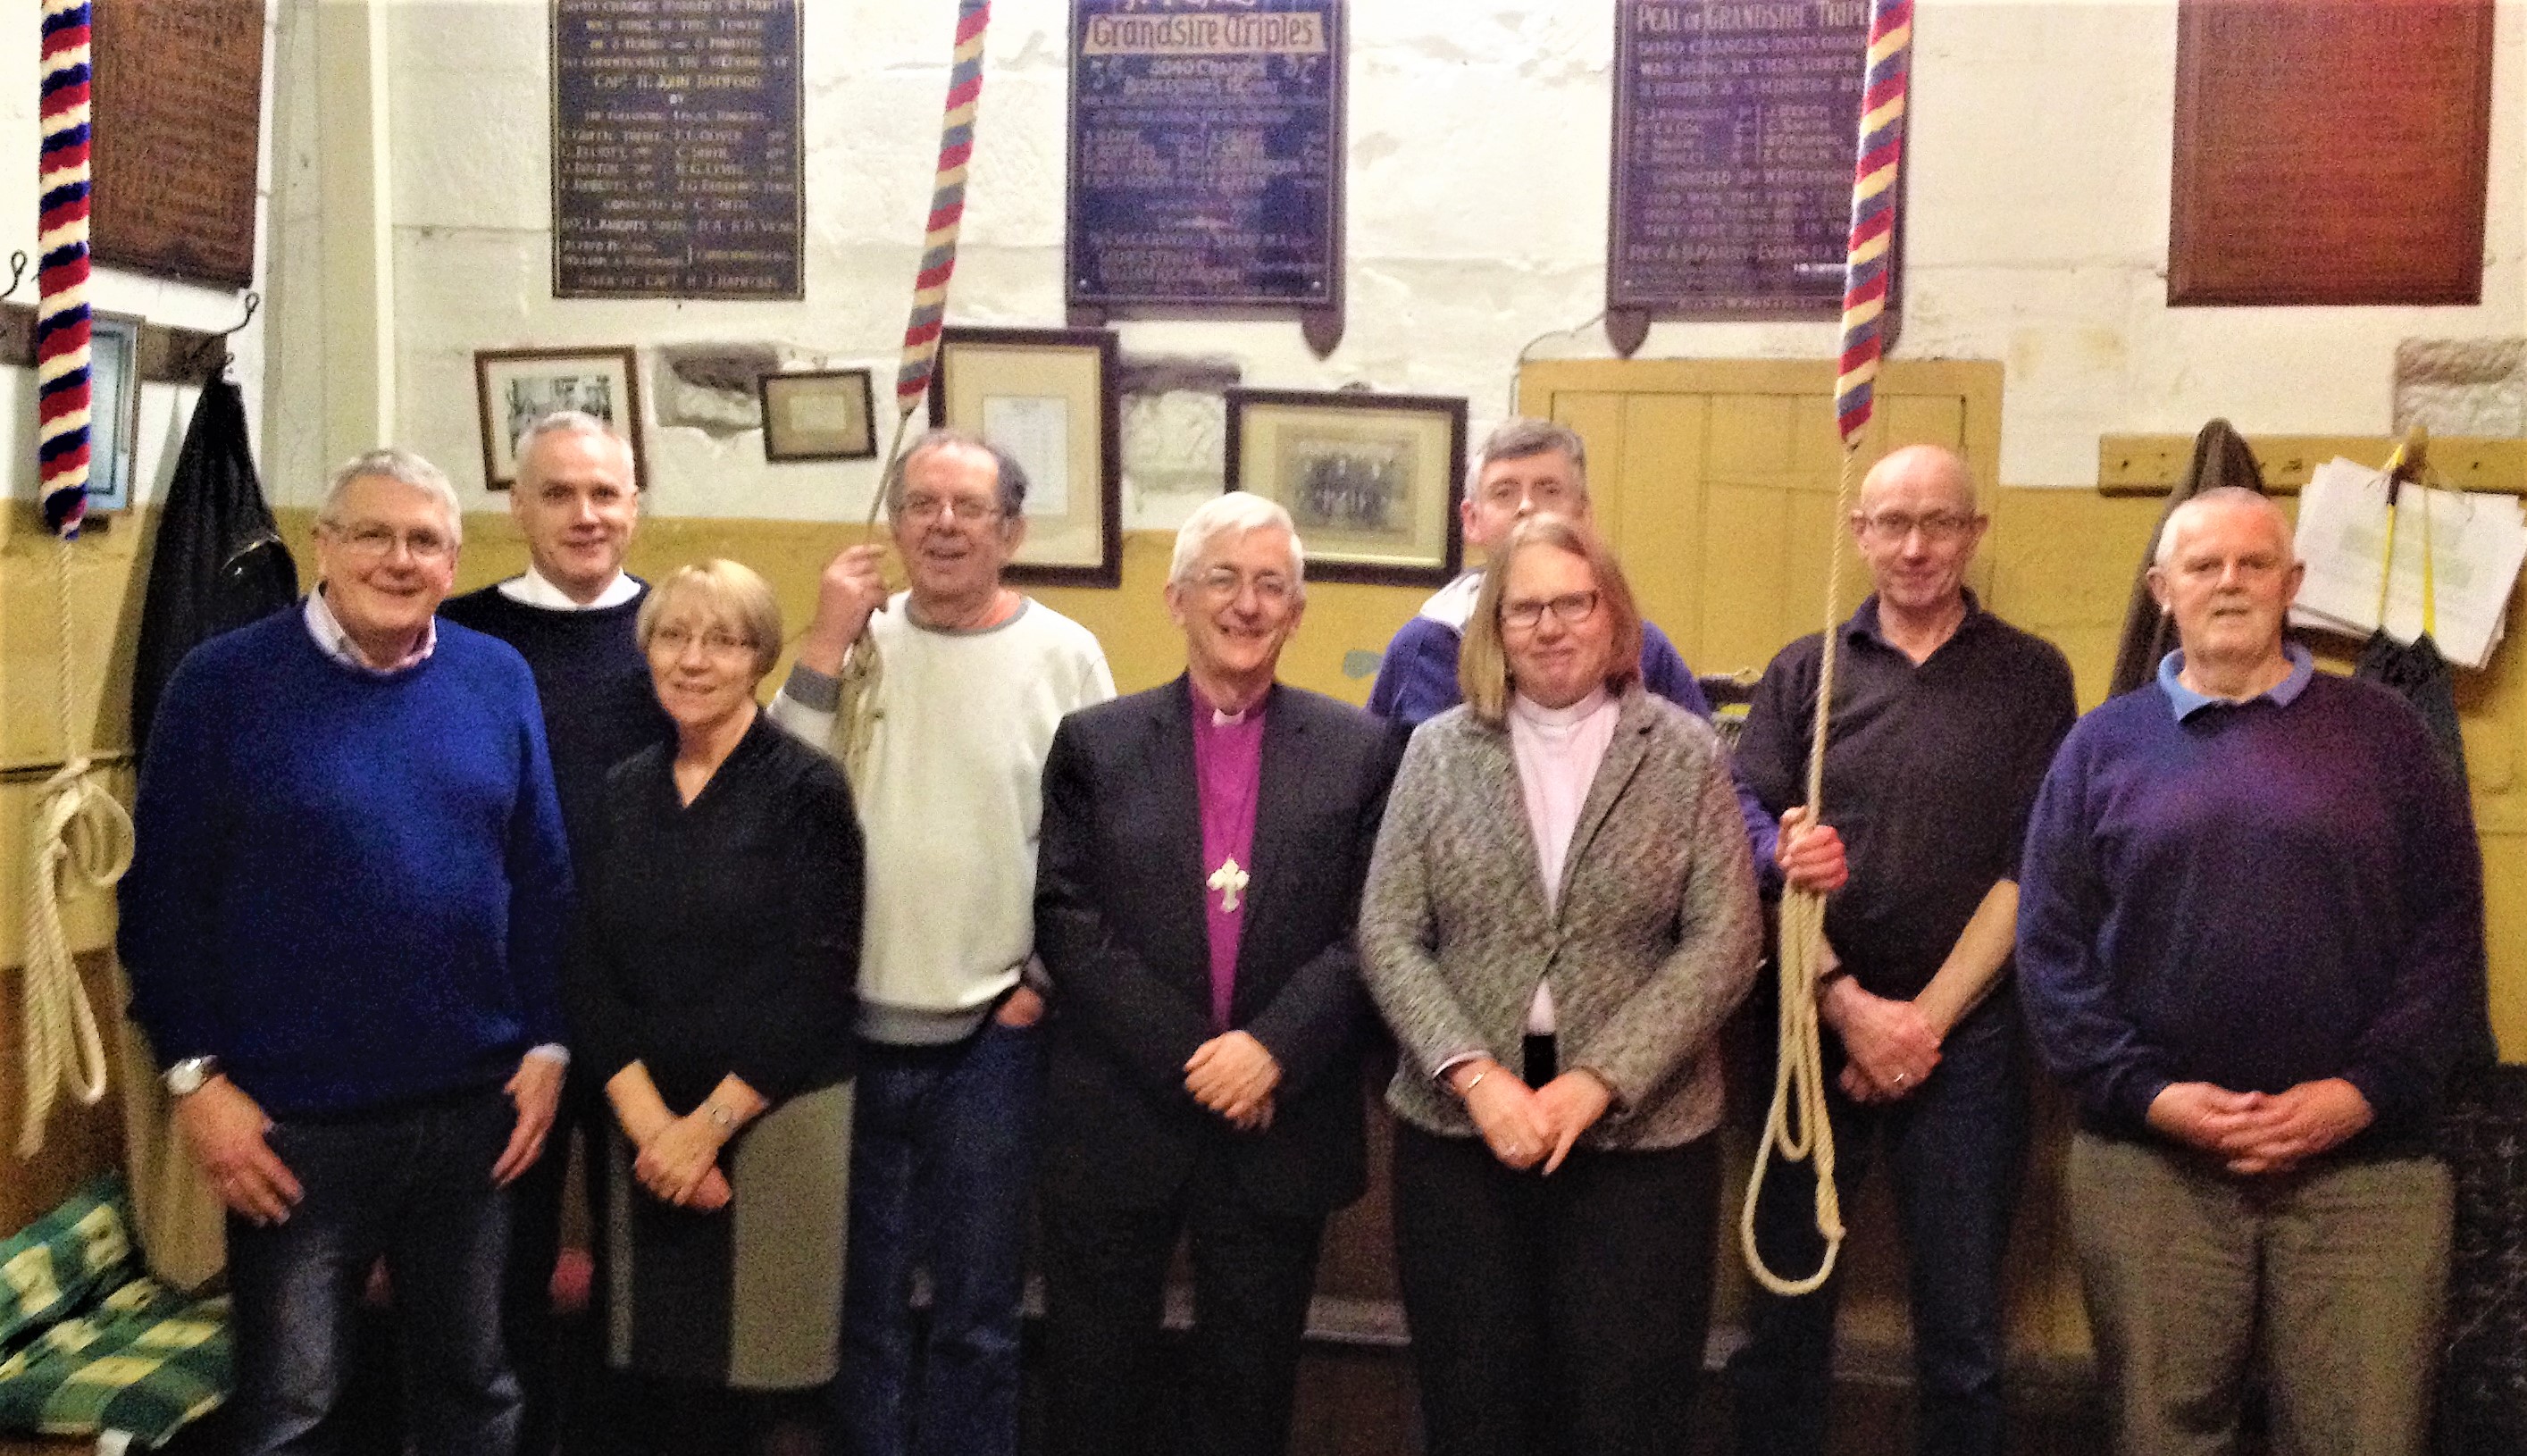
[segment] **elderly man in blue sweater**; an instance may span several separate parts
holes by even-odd
[[[2041,787],[2023,858],[2018,958],[2023,999],[2041,1059],[2074,1092],[2082,1115],[2067,1171],[2072,1229],[2123,1451],[2141,1454],[2234,1450],[2243,1378],[2261,1345],[2279,1450],[2410,1456],[2423,1450],[2450,1236],[2451,1181],[2430,1153],[2430,1125],[2448,1073],[2480,1019],[2483,945],[2481,865],[2465,804],[2416,713],[2384,688],[2320,673],[2282,631],[2302,573],[2280,508],[2254,492],[2222,489],[2184,504],[2167,520],[2149,580],[2181,640],[2151,684],[2106,702],[2073,728]]]
[[[507,1456],[517,1442],[518,1389],[503,1358],[499,1314],[510,1181],[537,1160],[565,1067],[554,964],[570,904],[569,862],[533,682],[525,662],[505,644],[433,616],[451,584],[461,535],[456,499],[443,475],[414,454],[386,448],[336,470],[315,530],[321,584],[300,606],[203,644],[170,680],[140,780],[137,856],[121,889],[121,952],[132,984],[132,1009],[164,1062],[182,1128],[227,1208],[236,1359],[237,1452],[336,1451],[353,1311],[371,1265],[386,1258],[402,1323],[414,1448],[426,1456]]]

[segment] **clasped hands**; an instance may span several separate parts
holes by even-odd
[[[1484,1141],[1500,1164],[1521,1171],[1542,1164],[1542,1171],[1549,1175],[1561,1167],[1580,1136],[1604,1115],[1612,1101],[1611,1089],[1592,1072],[1576,1068],[1560,1074],[1541,1088],[1532,1088],[1502,1065],[1488,1058],[1480,1058],[1450,1067],[1447,1079],[1463,1100]]]
[[[1890,1103],[1918,1092],[1938,1063],[1943,1032],[1913,1002],[1876,997],[1845,976],[1825,986],[1819,998],[1820,1017],[1839,1035],[1848,1059],[1838,1080],[1842,1092],[1856,1103]],[[1783,812],[1775,857],[1790,889],[1823,895],[1839,891],[1848,880],[1847,852],[1832,826],[1811,823],[1811,811],[1802,806]]]
[[[1230,1030],[1202,1043],[1184,1065],[1186,1090],[1201,1106],[1224,1118],[1241,1132],[1262,1132],[1270,1126],[1274,1113],[1273,1095],[1282,1076],[1279,1063],[1260,1041],[1244,1030]]]
[[[2206,1082],[2174,1082],[2160,1091],[2149,1106],[2146,1119],[2158,1132],[2219,1158],[2230,1172],[2241,1174],[2282,1173],[2350,1138],[2374,1121],[2374,1112],[2355,1084],[2339,1077],[2298,1083],[2279,1093],[2237,1092]]]

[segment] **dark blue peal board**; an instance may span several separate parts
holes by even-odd
[[[1340,291],[1344,11],[1341,0],[1073,0],[1067,256],[1068,302],[1074,307],[1142,306],[1227,308],[1331,304]]]

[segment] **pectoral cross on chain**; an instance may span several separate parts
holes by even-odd
[[[1222,894],[1222,911],[1231,912],[1238,910],[1239,897],[1251,880],[1246,870],[1239,866],[1233,857],[1226,857],[1219,866],[1212,872],[1207,881],[1209,888]]]

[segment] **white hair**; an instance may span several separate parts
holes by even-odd
[[[2295,529],[2281,505],[2267,494],[2243,487],[2225,486],[2206,491],[2176,505],[2166,516],[2153,551],[2152,566],[2165,567],[2174,559],[2180,528],[2192,524],[2194,517],[2221,506],[2245,508],[2263,514],[2270,523],[2286,563],[2295,560]]]
[[[352,482],[367,477],[389,479],[433,496],[445,518],[450,543],[462,545],[461,507],[455,491],[444,473],[420,454],[400,447],[387,446],[367,451],[339,465],[329,477],[327,491],[317,516],[320,523],[337,527],[343,524],[339,511],[340,502]]]
[[[1230,491],[1201,505],[1180,527],[1173,549],[1169,577],[1171,584],[1187,582],[1206,551],[1222,538],[1241,537],[1258,530],[1278,529],[1288,536],[1292,582],[1298,597],[1304,598],[1304,551],[1292,518],[1285,508],[1268,498],[1243,491]]]
[[[551,411],[537,418],[521,431],[514,443],[514,455],[522,476],[535,445],[547,436],[596,436],[612,442],[621,450],[628,472],[637,471],[636,459],[629,441],[604,420],[576,408]],[[636,491],[641,485],[637,478],[632,482]]]

